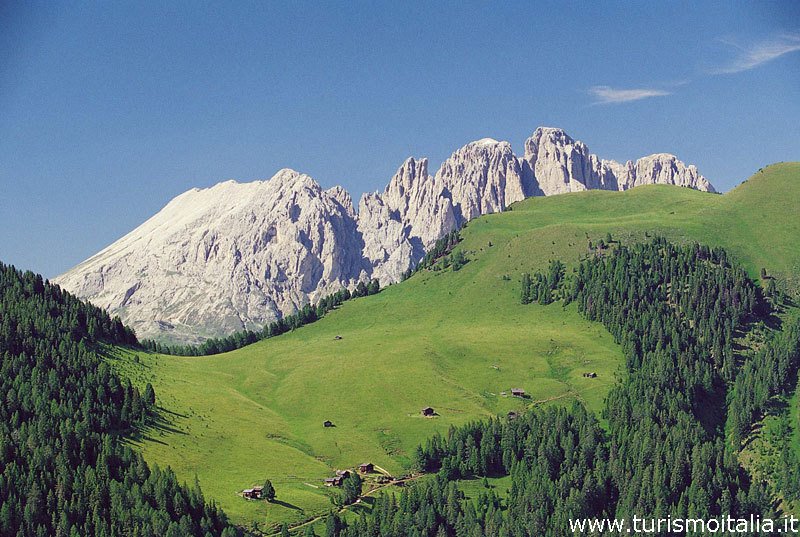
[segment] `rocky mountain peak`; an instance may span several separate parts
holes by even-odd
[[[384,192],[384,196],[390,198],[402,197],[408,192],[413,191],[418,188],[424,182],[429,180],[428,169],[428,158],[417,159],[410,157],[403,162],[403,163],[389,182]]]
[[[687,187],[709,192],[715,192],[714,188],[706,178],[700,174],[694,165],[686,165],[673,154],[665,153],[657,153],[638,159],[635,164],[636,179],[634,184],[629,186],[637,186],[645,184],[673,184],[679,186]]]
[[[539,141],[545,139],[552,141],[552,143],[559,143],[565,145],[570,145],[575,143],[575,140],[570,137],[563,129],[554,127],[538,127],[531,136],[529,140]]]
[[[687,166],[673,155],[666,153],[655,154],[622,164],[612,160],[604,160],[591,153],[584,142],[573,140],[563,129],[539,127],[524,144],[524,165],[528,178],[543,195],[550,195],[589,189],[622,190],[645,184],[672,184],[714,193],[712,185],[692,166]]]
[[[506,142],[502,142],[492,138],[488,137],[468,143],[462,149],[471,147],[482,148],[490,148],[502,144],[506,144],[511,145]]]
[[[280,169],[270,180],[241,183],[231,180],[203,189],[194,188],[178,196],[144,224],[55,280],[64,288],[120,316],[142,337],[192,343],[245,328],[259,329],[263,324],[343,287],[367,278],[378,278],[384,285],[398,280],[403,272],[417,263],[439,237],[478,216],[503,210],[510,204],[533,195],[548,195],[591,189],[622,190],[645,184],[671,184],[713,192],[711,184],[693,167],[664,152],[621,163],[599,158],[561,129],[540,126],[525,142],[523,157],[516,157],[510,143],[487,137],[467,144],[452,153],[431,178],[426,158],[408,158],[401,164],[383,191],[363,195],[356,214],[351,196],[340,186],[324,189],[312,178],[290,168]]]
[[[349,196],[344,197],[342,190],[324,191],[311,177],[292,170],[281,170],[269,180],[246,183],[227,181],[206,189],[194,189],[175,198],[149,220],[99,253],[56,280],[62,286],[121,316],[143,337],[167,338],[174,341],[197,342],[206,337],[227,334],[244,328],[259,329],[266,323],[344,285],[355,284],[364,274],[361,253],[363,246],[358,234]]]
[[[326,193],[329,197],[336,201],[345,211],[349,215],[354,218],[355,216],[355,210],[351,195],[341,186],[337,185],[327,190]]]
[[[270,189],[279,192],[287,192],[291,191],[298,192],[303,189],[307,190],[309,194],[317,196],[321,194],[323,190],[321,186],[310,176],[289,168],[282,168],[267,181],[255,181],[254,183],[268,184]]]
[[[522,169],[508,142],[500,142],[487,137],[477,142],[469,143],[456,151],[442,164],[434,179],[441,192],[451,198],[458,225],[480,215],[499,211],[509,204],[525,198],[526,194]]]

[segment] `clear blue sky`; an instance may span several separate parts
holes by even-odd
[[[537,125],[560,126],[603,157],[624,160],[663,150],[694,164],[721,190],[730,189],[762,166],[780,160],[800,160],[800,2],[781,3],[527,2],[517,4],[445,2],[364,2],[220,2],[215,4],[167,2],[0,2],[0,260],[54,277],[137,226],[179,193],[232,178],[242,181],[267,178],[280,168],[291,167],[315,177],[324,187],[341,184],[355,195],[382,188],[406,156],[429,156],[434,167],[464,143],[487,136],[510,141],[517,152]]]

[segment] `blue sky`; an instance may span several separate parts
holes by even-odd
[[[0,7],[0,260],[53,277],[84,259],[147,219],[179,192],[232,178],[242,181],[267,178],[284,166],[313,175],[325,187],[340,183],[355,195],[382,188],[407,156],[428,156],[435,167],[460,145],[487,136],[510,141],[520,154],[523,142],[538,125],[560,126],[600,156],[624,161],[655,152],[671,152],[696,165],[720,190],[728,190],[767,163],[800,159],[800,3],[608,2],[495,3],[491,2],[311,2],[212,3],[146,2],[1,2]]]

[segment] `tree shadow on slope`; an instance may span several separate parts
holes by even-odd
[[[299,511],[303,511],[303,509],[293,504],[277,499],[273,499],[270,503],[293,510]]]
[[[162,407],[155,407],[154,411],[150,413],[145,424],[125,436],[134,443],[151,442],[163,445],[170,445],[157,437],[168,434],[177,434],[188,436],[188,433],[180,429],[176,424],[177,418],[187,418],[188,416],[171,411]]]

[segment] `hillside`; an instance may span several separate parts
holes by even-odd
[[[105,311],[81,301],[37,275],[0,263],[0,401],[0,525],[0,536],[89,535],[200,535],[234,537],[241,534],[216,506],[207,504],[199,490],[181,485],[173,472],[148,466],[140,454],[131,450],[124,440],[142,429],[155,415],[153,386],[143,386],[141,392],[128,381],[114,374],[97,349],[104,345],[136,345],[135,335],[116,318],[111,318]]]
[[[416,445],[433,434],[475,419],[500,414],[537,402],[583,400],[591,410],[598,410],[621,365],[622,354],[602,325],[586,321],[573,307],[520,305],[520,274],[545,269],[550,259],[561,259],[573,264],[589,252],[588,245],[607,236],[626,243],[661,234],[677,243],[695,241],[728,249],[756,279],[762,267],[795,293],[800,272],[800,251],[793,242],[800,233],[800,163],[772,165],[731,192],[722,196],[669,186],[644,186],[624,192],[594,191],[520,201],[502,213],[476,218],[464,229],[459,247],[470,261],[458,271],[422,272],[373,296],[350,301],[320,321],[291,333],[226,354],[201,358],[161,356],[115,350],[115,366],[137,382],[154,384],[165,422],[137,443],[148,462],[171,466],[181,478],[190,481],[197,475],[207,498],[215,500],[236,522],[298,520],[331,507],[320,482],[336,469],[371,461],[394,473],[404,472]],[[280,503],[246,502],[236,493],[267,478],[275,483]],[[514,387],[525,388],[530,400],[500,396]],[[440,415],[429,420],[420,416],[420,408],[431,405]],[[598,372],[597,379],[583,378],[585,371]],[[327,418],[337,427],[322,428]]]

